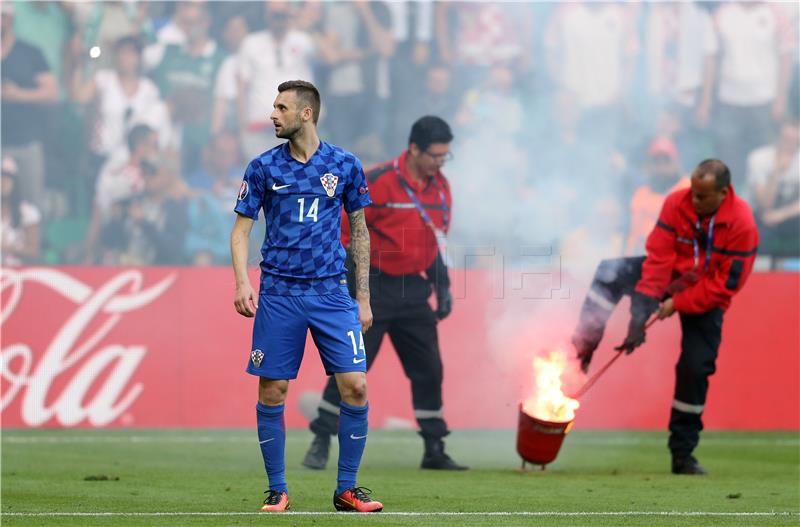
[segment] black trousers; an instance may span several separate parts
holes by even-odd
[[[367,370],[373,366],[384,337],[388,335],[397,353],[405,373],[411,383],[413,409],[423,437],[433,439],[444,437],[449,433],[443,417],[442,404],[442,391],[443,369],[438,343],[437,322],[435,315],[428,302],[431,291],[430,283],[420,275],[391,276],[381,273],[370,277],[371,305],[374,319],[372,327],[364,334]],[[331,375],[325,387],[319,409],[319,416],[309,424],[311,431],[320,435],[337,433],[340,396],[334,379]]]
[[[723,313],[721,309],[716,308],[704,313],[691,315],[680,314],[682,334],[681,353],[676,368],[676,378],[673,404],[669,424],[670,436],[668,445],[674,456],[683,457],[690,455],[699,442],[699,434],[703,428],[702,417],[709,385],[708,379],[716,370],[715,364],[721,340]],[[623,296],[632,294],[641,275],[644,256],[603,260],[599,265],[586,298],[583,304],[577,329],[575,334],[576,338],[596,345],[601,340],[609,317]]]
[[[694,315],[680,314],[682,334],[680,357],[676,366],[676,381],[673,404],[669,424],[670,436],[668,445],[674,456],[685,457],[691,454],[699,442],[699,434],[703,428],[702,417],[709,385],[708,379],[717,370],[715,365],[721,340],[723,313],[719,307],[708,312]]]

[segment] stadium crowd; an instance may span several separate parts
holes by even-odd
[[[735,189],[753,205],[762,236],[761,256],[772,268],[797,268],[800,260],[800,132],[798,126],[798,4],[758,2],[656,3],[589,2],[541,3],[356,1],[326,2],[24,2],[2,1],[2,264],[221,265],[229,261],[228,239],[235,200],[247,160],[278,143],[269,118],[278,83],[290,79],[308,79],[320,86],[324,101],[320,137],[355,152],[367,167],[405,148],[411,123],[426,113],[440,116],[453,125],[455,158],[445,169],[452,182],[455,208],[470,209],[452,226],[451,245],[496,246],[512,259],[525,245],[548,244],[566,258],[609,257],[641,252],[642,221],[653,221],[662,197],[703,158],[720,157],[731,167]]]

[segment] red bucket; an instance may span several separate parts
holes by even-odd
[[[526,414],[523,410],[523,405],[520,403],[517,442],[517,451],[525,462],[543,466],[555,460],[565,436],[572,428],[573,420],[565,422],[552,422],[539,419]]]

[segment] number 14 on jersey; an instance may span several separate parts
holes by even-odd
[[[315,198],[309,207],[307,213],[305,210],[305,198],[298,198],[299,209],[299,213],[298,218],[299,222],[303,222],[309,218],[314,222],[318,222],[318,210],[319,198]]]

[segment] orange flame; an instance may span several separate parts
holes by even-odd
[[[524,401],[522,411],[531,416],[545,421],[556,422],[569,422],[575,418],[575,411],[580,405],[578,401],[563,394],[561,377],[567,365],[566,354],[560,350],[555,350],[545,357],[535,357],[533,361],[535,380],[535,394]]]

